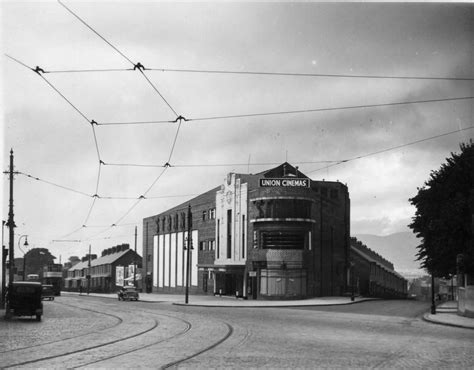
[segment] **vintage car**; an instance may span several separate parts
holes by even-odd
[[[6,296],[6,306],[5,319],[9,319],[13,316],[35,316],[37,321],[41,321],[41,317],[43,313],[42,292],[42,284],[38,282],[20,281],[22,282],[14,282],[9,284]]]
[[[123,286],[118,293],[118,300],[133,300],[138,301],[139,297],[139,294],[137,290],[134,286]]]
[[[54,298],[55,294],[53,285],[43,284],[42,287],[42,300],[54,300]]]

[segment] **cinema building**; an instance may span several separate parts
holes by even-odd
[[[339,182],[315,181],[310,179],[290,164],[285,163],[277,167],[257,174],[229,173],[221,185],[163,213],[145,218],[143,222],[143,247],[145,284],[148,292],[175,293],[184,293],[188,252],[190,263],[189,290],[191,294],[229,295],[249,299],[294,299],[319,296],[338,296],[346,294],[354,288],[354,264],[351,260],[350,215],[350,200],[347,186]],[[187,251],[189,229],[192,248]],[[187,214],[190,207],[191,223]]]

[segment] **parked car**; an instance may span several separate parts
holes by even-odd
[[[139,297],[139,294],[137,290],[134,286],[124,286],[126,287],[122,287],[118,293],[118,300],[133,300],[138,301]]]
[[[42,284],[42,300],[46,300],[46,299],[50,300],[54,300],[54,296],[55,294],[53,285],[44,284],[43,286]]]
[[[43,313],[42,292],[42,284],[38,282],[20,281],[22,282],[14,282],[9,284],[6,296],[6,305],[5,320],[9,319],[13,316],[35,316],[37,321],[41,321],[41,317]]]

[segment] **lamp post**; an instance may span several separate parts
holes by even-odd
[[[28,241],[27,239],[28,235],[21,235],[18,240],[18,246],[21,251],[22,251],[24,255],[23,260],[23,281],[27,280],[26,279],[26,252],[24,251],[23,250],[20,245],[21,238],[25,237],[25,241],[23,245],[26,247],[29,246]]]
[[[188,228],[187,233],[186,247],[185,247],[187,259],[186,257],[186,270],[185,293],[185,304],[188,304],[189,300],[189,296],[190,270],[190,251],[192,248],[192,220],[191,205],[188,205],[188,209],[187,218],[188,222],[187,223]]]
[[[435,279],[433,274],[431,274],[431,314],[436,314],[435,293]]]

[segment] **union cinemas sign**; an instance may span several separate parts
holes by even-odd
[[[306,178],[284,178],[280,179],[276,178],[260,178],[259,181],[260,187],[303,187],[310,188],[310,179]]]

